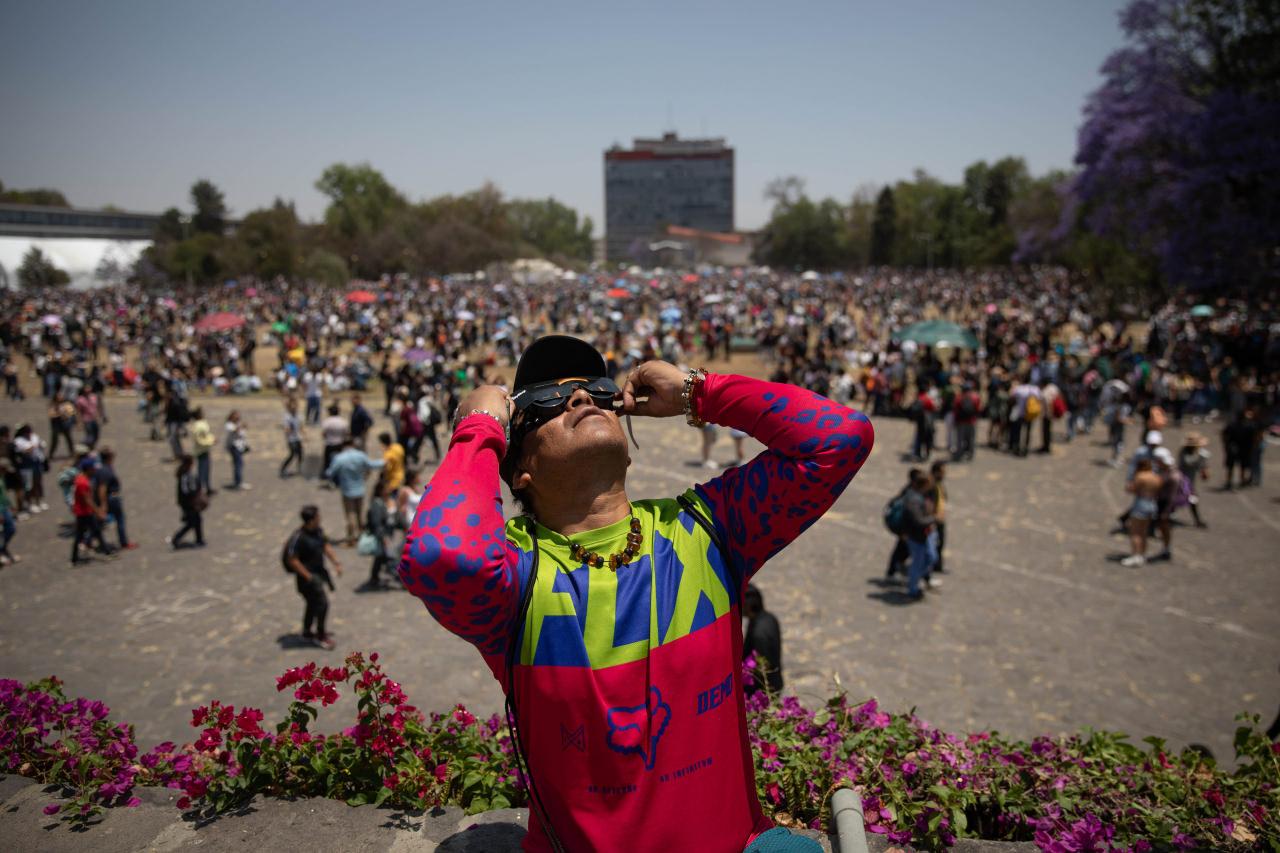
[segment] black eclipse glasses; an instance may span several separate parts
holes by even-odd
[[[520,425],[527,428],[532,428],[556,417],[563,412],[573,394],[579,389],[585,390],[595,405],[607,411],[613,411],[620,403],[620,389],[613,380],[606,377],[587,378],[571,377],[564,379],[530,385],[513,394],[511,398],[517,412]]]

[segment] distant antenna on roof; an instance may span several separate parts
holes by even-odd
[[[674,124],[672,103],[668,100],[667,105],[666,125],[664,129],[664,133],[675,133],[676,129]]]

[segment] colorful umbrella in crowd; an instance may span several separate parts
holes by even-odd
[[[54,314],[44,315],[41,321],[43,325],[52,326],[58,326],[63,324],[62,316]]]
[[[631,291],[624,288],[616,287],[606,291],[606,296],[610,298],[628,298],[632,296]]]
[[[271,326],[271,331],[280,334],[287,333],[290,329],[290,325],[284,321],[276,321]]]
[[[1200,304],[1193,307],[1190,312],[1191,316],[1198,318],[1212,317],[1215,313],[1213,307],[1207,304]]]
[[[913,324],[897,332],[894,337],[902,341],[912,341],[919,345],[940,346],[964,349],[978,349],[978,342],[973,333],[957,324],[941,320],[933,320]]]
[[[377,295],[367,290],[354,290],[346,294],[345,299],[349,302],[359,304],[369,304],[377,301]]]
[[[205,316],[195,323],[195,330],[202,332],[220,332],[243,327],[246,322],[243,316],[227,312],[218,312]]]
[[[474,321],[476,316],[473,311],[465,310],[458,310],[455,314],[456,319],[463,321]]]
[[[431,357],[430,351],[420,348],[414,348],[405,352],[404,357],[405,361],[411,363],[418,363],[426,361]]]

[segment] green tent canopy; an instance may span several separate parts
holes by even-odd
[[[894,337],[903,341],[910,340],[920,345],[941,346],[964,349],[978,349],[978,342],[974,334],[967,329],[957,324],[941,320],[932,320],[913,324],[898,331]]]

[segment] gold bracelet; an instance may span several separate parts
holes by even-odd
[[[696,415],[693,405],[693,391],[695,385],[705,381],[706,373],[703,368],[694,368],[689,371],[685,378],[682,391],[683,406],[687,424],[694,427],[702,427],[707,423]]]

